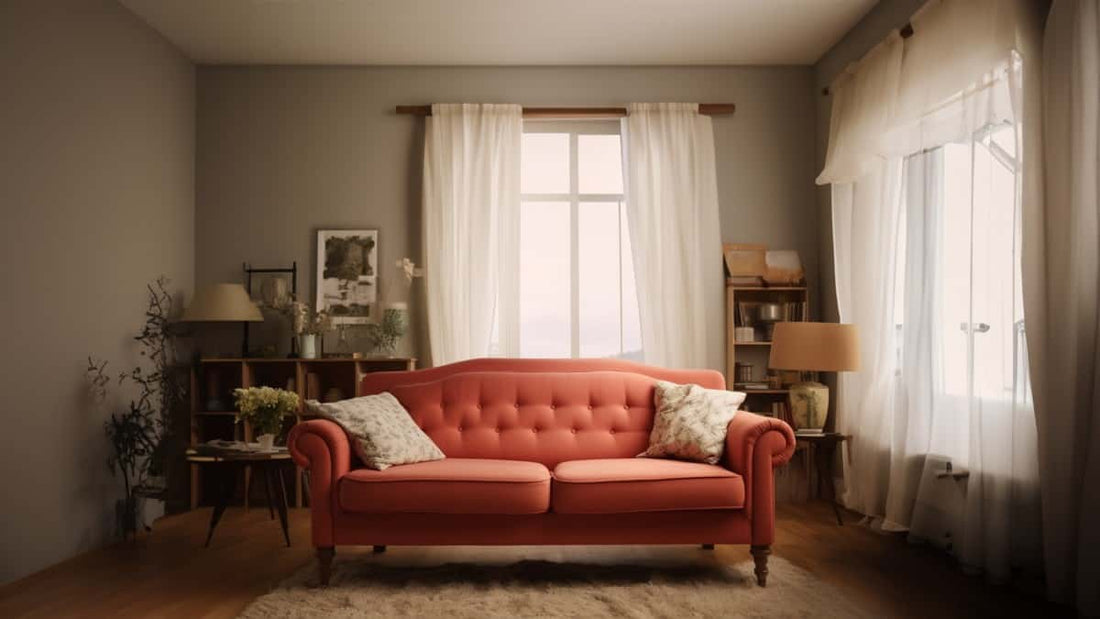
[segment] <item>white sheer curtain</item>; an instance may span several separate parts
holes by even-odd
[[[669,367],[698,368],[723,366],[721,340],[712,335],[721,332],[723,281],[720,232],[712,123],[709,117],[698,113],[698,104],[672,103],[630,104],[624,126],[627,186],[626,202],[639,306],[643,351],[647,363]]]
[[[851,435],[851,463],[845,462],[845,503],[879,520],[884,528],[902,530],[953,549],[963,563],[982,569],[994,580],[1009,579],[1012,567],[1038,565],[1037,463],[1034,420],[1024,373],[1015,362],[1026,356],[1019,333],[1019,165],[1024,149],[1017,140],[1020,105],[1022,35],[1033,31],[1033,18],[1024,3],[995,0],[947,0],[928,4],[910,20],[916,33],[907,40],[894,33],[833,84],[834,100],[827,163],[817,182],[832,184],[838,302],[842,321],[859,324],[866,370],[840,376],[838,429]],[[939,476],[949,463],[970,475],[959,483]]]
[[[423,230],[428,324],[432,361],[436,365],[495,354],[518,355],[518,256],[522,122],[522,108],[517,105],[483,104],[435,104],[426,125],[423,192]],[[499,350],[490,350],[495,338],[499,343]]]
[[[1053,599],[1074,604],[1084,616],[1100,616],[1100,528],[1096,523],[1100,508],[1100,312],[1100,134],[1100,8],[1095,0],[1055,0],[1047,21],[1043,54],[1043,127],[1045,182],[1035,182],[1040,194],[1027,202],[1024,252],[1029,269],[1025,274],[1025,299],[1028,315],[1028,342],[1032,349],[1042,482],[1044,547],[1048,589]]]

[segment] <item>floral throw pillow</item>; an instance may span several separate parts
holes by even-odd
[[[722,390],[708,389],[692,384],[683,385],[657,380],[654,395],[656,411],[648,448],[638,457],[664,457],[715,464],[720,460],[725,444],[728,425],[746,397],[745,393]]]
[[[335,422],[346,431],[356,453],[369,469],[383,470],[391,466],[444,459],[445,455],[417,425],[406,410],[392,394],[384,392],[380,394],[353,398],[331,403],[308,402],[309,406],[320,415]]]

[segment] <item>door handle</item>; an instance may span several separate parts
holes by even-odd
[[[991,328],[989,324],[985,323],[978,323],[974,329],[979,333],[984,333],[988,332]]]

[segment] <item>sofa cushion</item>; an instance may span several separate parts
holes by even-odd
[[[638,456],[645,457],[665,457],[716,465],[722,454],[726,441],[727,427],[746,397],[746,393],[715,389],[708,389],[692,384],[683,385],[662,381],[656,381],[654,393],[656,413],[648,448]]]
[[[449,458],[442,460],[395,466],[384,470],[358,469],[345,474],[339,482],[339,504],[343,510],[351,512],[378,513],[409,512],[451,514],[529,514],[546,512],[549,506],[550,474],[545,466],[534,462],[502,460]]]
[[[417,425],[397,399],[390,392],[322,404],[312,399],[306,403],[314,412],[335,422],[346,431],[357,455],[369,468],[383,470],[391,466],[444,459],[445,455]]]
[[[615,513],[682,510],[740,509],[744,506],[745,489],[742,477],[720,466],[672,460],[636,458],[564,461],[554,468],[551,497],[552,511],[559,513]]]

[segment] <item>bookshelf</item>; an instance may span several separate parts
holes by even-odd
[[[795,286],[739,285],[727,279],[726,288],[726,381],[728,389],[742,391],[748,394],[744,406],[746,410],[768,415],[782,415],[780,409],[786,406],[788,390],[784,388],[748,388],[737,377],[738,363],[751,364],[751,382],[767,382],[767,367],[771,344],[766,325],[759,320],[759,309],[762,304],[778,304],[778,321],[809,321],[809,292],[806,286]],[[737,327],[754,327],[754,342],[737,342],[735,336]]]
[[[367,358],[282,359],[272,358],[215,358],[199,360],[191,370],[190,447],[214,439],[253,441],[254,437],[250,424],[236,424],[233,390],[238,387],[268,386],[295,391],[302,401],[298,411],[286,418],[280,439],[284,440],[289,428],[308,416],[303,403],[310,398],[320,400],[355,397],[358,393],[358,386],[364,374],[382,371],[404,371],[416,369],[416,358]],[[191,464],[190,504],[193,510],[202,502],[205,487],[211,483],[200,464]],[[294,501],[297,506],[302,506],[302,477],[300,469],[295,477]],[[245,472],[245,504],[248,505],[249,473]]]

